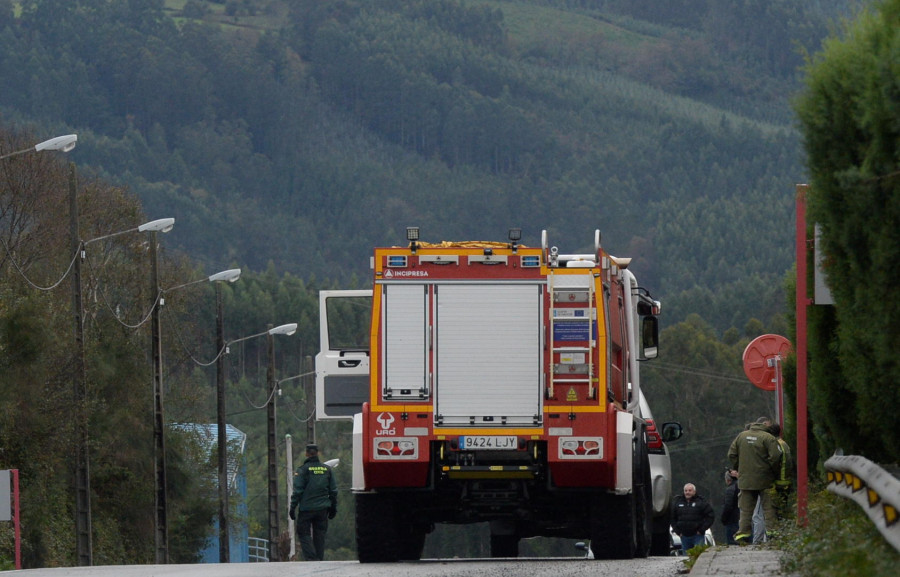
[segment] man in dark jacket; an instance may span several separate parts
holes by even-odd
[[[752,519],[757,500],[759,500],[765,517],[765,527],[775,528],[776,516],[772,500],[767,491],[774,483],[778,475],[782,458],[782,451],[777,440],[768,430],[771,425],[771,420],[761,416],[749,429],[740,433],[731,444],[728,455],[731,467],[739,472],[738,487],[740,491],[739,500],[740,514],[739,529],[735,537],[737,543],[748,543],[752,532]]]
[[[697,494],[695,485],[689,483],[684,486],[683,495],[678,496],[673,500],[671,516],[673,530],[681,539],[682,552],[687,556],[687,551],[694,547],[705,543],[705,533],[712,525],[715,519],[712,505],[701,496]]]
[[[290,518],[296,521],[296,529],[303,557],[307,561],[324,560],[325,540],[329,519],[333,519],[337,512],[337,488],[331,468],[319,461],[317,444],[309,444],[306,448],[306,459],[294,474],[293,485],[289,514]]]
[[[734,538],[739,528],[740,512],[738,501],[738,486],[737,479],[738,475],[737,471],[726,469],[725,474],[725,480],[726,486],[723,497],[723,507],[720,520],[725,529],[726,539],[727,544],[732,545],[738,544]]]

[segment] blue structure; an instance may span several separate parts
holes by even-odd
[[[247,514],[246,502],[247,492],[246,469],[242,457],[246,443],[247,435],[232,425],[226,425],[227,451],[227,464],[229,492],[229,504],[238,503],[236,515],[229,518],[230,548],[230,561],[234,563],[249,562],[249,530],[246,522]],[[215,454],[218,450],[217,433],[217,424],[181,424],[174,427],[197,435],[204,447],[208,448],[209,454]],[[219,563],[219,525],[217,515],[213,524],[213,536],[207,541],[207,546],[201,553],[200,563]],[[217,471],[214,469],[209,472],[210,476],[217,479]]]

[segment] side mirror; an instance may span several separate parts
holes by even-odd
[[[659,326],[658,317],[651,315],[641,317],[641,323],[639,360],[645,360],[657,358],[658,354]]]
[[[677,422],[667,422],[662,424],[662,438],[664,442],[671,442],[680,439],[683,435],[683,429],[681,424]]]

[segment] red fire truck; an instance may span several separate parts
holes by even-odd
[[[361,563],[420,559],[426,536],[437,524],[490,523],[492,557],[516,557],[520,539],[534,536],[588,538],[595,558],[631,558],[669,549],[668,508],[670,485],[651,478],[650,453],[654,444],[681,436],[680,424],[667,422],[661,429],[641,415],[639,362],[657,357],[659,304],[627,268],[631,259],[615,258],[602,249],[598,230],[590,254],[563,254],[549,245],[544,231],[540,248],[522,246],[520,229],[510,229],[507,242],[420,242],[417,228],[408,228],[406,246],[374,249],[372,290],[320,292],[321,351],[317,356],[317,419],[353,419],[353,491],[355,495],[357,550]],[[366,330],[352,330],[360,309],[366,309]]]

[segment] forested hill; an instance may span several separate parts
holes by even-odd
[[[177,226],[165,241],[217,270],[232,263],[261,271],[271,261],[278,271],[343,281],[365,274],[372,245],[404,243],[404,227],[419,225],[424,240],[504,239],[509,226],[522,227],[526,244],[538,244],[542,228],[564,253],[589,249],[597,227],[612,254],[633,257],[637,277],[666,303],[670,323],[694,311],[723,331],[755,317],[765,321],[782,307],[782,278],[792,263],[794,184],[805,179],[801,146],[794,128],[789,99],[798,87],[803,49],[816,51],[832,19],[850,10],[852,0],[825,2],[802,0],[510,0],[506,1],[446,0],[231,0],[227,4],[197,0],[0,0],[0,122],[26,124],[45,136],[77,131],[80,142],[70,157],[80,168],[132,188],[151,217],[175,216]]]

